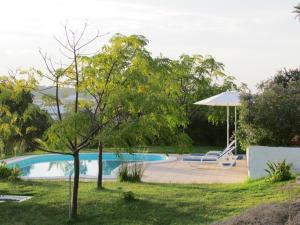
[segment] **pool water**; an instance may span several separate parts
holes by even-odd
[[[26,158],[9,163],[8,164],[11,168],[16,166],[20,168],[23,177],[34,178],[51,178],[66,177],[73,174],[73,160],[72,156],[67,155],[51,154],[46,155],[32,156]],[[166,160],[166,156],[157,154],[133,154],[123,153],[119,154],[111,153],[103,153],[103,174],[104,178],[107,177],[115,176],[114,171],[121,163],[125,161],[130,162],[138,162],[145,161],[145,162]],[[80,153],[80,175],[88,177],[96,177],[98,174],[98,153]]]

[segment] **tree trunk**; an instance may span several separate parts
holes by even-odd
[[[102,180],[103,164],[102,162],[103,158],[103,146],[101,140],[98,145],[98,172],[97,187],[98,189],[102,189],[103,188],[102,184]]]
[[[77,216],[78,197],[79,180],[80,170],[80,166],[79,153],[77,152],[73,154],[74,160],[74,177],[73,188],[72,205],[72,217],[74,220]]]

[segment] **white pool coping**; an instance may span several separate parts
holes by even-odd
[[[138,154],[155,155],[167,158],[164,160],[150,161],[138,162],[138,164],[144,164],[145,166],[153,164],[158,164],[172,162],[177,160],[179,159],[175,156],[171,156],[166,154],[146,153],[141,153],[135,152],[137,153],[126,153],[129,154]],[[3,160],[1,160],[8,164],[12,163],[16,163],[23,160],[40,156],[45,155],[61,155],[59,154],[38,154],[40,155],[36,155],[20,156],[14,157]],[[51,176],[53,177],[44,176],[34,177],[20,176],[21,179],[28,180],[35,180],[39,179],[46,180],[64,180],[69,179],[69,176]],[[121,165],[111,171],[111,175],[103,175],[102,178],[104,180],[116,180],[117,178],[117,173]],[[88,180],[93,180],[97,179],[97,176],[80,175],[80,178]],[[99,152],[90,152],[88,153],[80,153],[83,154],[96,154]],[[104,152],[103,154],[109,153],[110,154],[116,154],[112,152]],[[131,164],[133,163],[128,163]]]

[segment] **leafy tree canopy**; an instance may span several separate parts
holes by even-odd
[[[299,146],[300,142],[300,119],[299,115],[300,111],[299,104],[300,106],[300,73],[299,69],[287,70],[283,70],[278,72],[273,78],[263,82],[260,86],[260,91],[257,95],[245,94],[243,98],[243,104],[241,112],[241,136],[244,147],[250,144],[277,146]]]
[[[80,59],[83,65],[80,80],[79,91],[89,97],[91,103],[95,103],[80,108],[81,113],[71,114],[65,115],[63,120],[54,124],[47,132],[47,141],[56,147],[68,146],[68,139],[74,139],[75,135],[79,143],[82,142],[88,134],[98,129],[98,137],[108,145],[127,146],[133,146],[147,144],[177,144],[189,142],[189,138],[181,132],[177,132],[179,127],[186,127],[187,121],[184,112],[181,107],[178,107],[177,97],[180,93],[179,87],[172,76],[172,63],[170,60],[158,59],[153,59],[145,47],[148,41],[142,36],[135,35],[127,36],[118,34],[112,38],[109,44],[104,46],[99,53],[91,57],[83,57]]]
[[[10,153],[13,149],[18,150],[33,150],[35,146],[33,138],[40,137],[43,133],[50,125],[50,119],[46,112],[44,112],[38,107],[33,104],[33,97],[31,92],[35,86],[35,79],[17,79],[13,77],[0,77],[0,135],[3,148],[6,153]]]

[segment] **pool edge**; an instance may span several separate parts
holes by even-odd
[[[166,159],[164,160],[150,161],[143,162],[144,165],[147,166],[147,164],[156,164],[172,162],[178,160],[178,159],[175,155],[171,156],[167,154],[159,153],[140,153],[136,152],[130,154],[139,154],[156,155],[166,157]],[[15,163],[21,160],[37,157],[43,155],[61,155],[59,154],[39,154],[37,155],[18,156],[2,160],[0,161],[4,161],[6,163]],[[46,177],[40,176],[42,177],[32,177],[20,176],[21,179],[26,180],[68,180],[69,176]],[[109,180],[113,181],[117,179],[117,172],[120,166],[119,166],[113,170],[112,171],[111,175],[103,175],[103,180],[109,181]],[[80,175],[80,179],[87,180],[96,180],[97,176]],[[81,153],[84,154],[94,154],[98,152],[90,152],[88,153]],[[114,153],[112,152],[104,152],[107,153]]]

